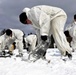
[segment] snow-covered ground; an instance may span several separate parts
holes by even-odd
[[[46,58],[50,60],[50,63],[47,63],[47,61],[40,59],[35,62],[32,62],[22,61],[22,59],[18,57],[12,56],[11,58],[9,57],[6,58],[0,57],[0,75],[76,75],[76,52],[73,52],[73,56],[72,60],[67,60],[66,62],[61,59],[60,54],[58,49],[48,49],[47,51]],[[26,54],[25,56],[27,56]]]

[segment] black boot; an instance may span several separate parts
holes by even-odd
[[[72,59],[72,54],[71,54],[66,51],[66,55],[64,56],[68,56],[69,59]]]
[[[5,51],[4,51],[2,51],[2,55],[4,55],[5,57],[6,53]]]

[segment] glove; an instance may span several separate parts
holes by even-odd
[[[42,38],[41,39],[44,41],[48,40],[47,39],[47,36],[45,35],[40,37]]]

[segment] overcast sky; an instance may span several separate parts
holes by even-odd
[[[33,31],[33,27],[31,26],[25,26],[25,25],[20,23],[18,17],[21,12],[22,12],[23,8],[27,7],[31,7],[30,8],[36,5],[45,5],[56,6],[62,8],[64,11],[65,9],[65,13],[66,12],[68,17],[66,25],[72,22],[73,18],[73,15],[76,14],[76,0],[0,0],[0,29],[9,28],[17,28],[22,30],[26,33],[34,32]]]

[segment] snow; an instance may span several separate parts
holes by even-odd
[[[7,58],[0,57],[0,75],[76,75],[76,52],[71,53],[73,54],[73,56],[72,60],[67,59],[69,60],[65,61],[64,62],[61,58],[61,56],[59,50],[54,48],[55,49],[48,49],[47,52],[46,56],[47,60],[50,60],[50,63],[49,63],[45,60],[40,59],[35,62],[22,61],[22,58],[18,57],[15,57],[15,55],[10,58],[11,57],[5,57]],[[28,54],[25,52],[25,58],[27,59]],[[14,53],[18,51],[16,49]]]

